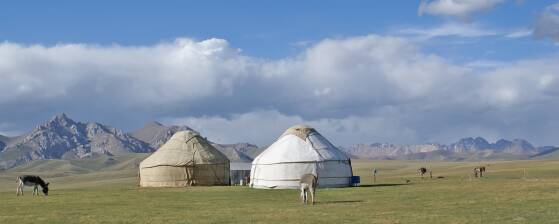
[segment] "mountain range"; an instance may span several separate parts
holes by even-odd
[[[357,144],[347,147],[342,147],[342,149],[354,158],[371,159],[392,159],[396,160],[409,159],[438,160],[479,160],[510,159],[528,159],[544,155],[553,152],[558,147],[550,146],[535,147],[527,141],[522,139],[507,140],[501,139],[493,143],[491,143],[481,137],[472,138],[472,136],[447,145],[435,143],[427,144],[411,144],[407,145],[403,144],[376,143],[370,144]]]
[[[142,128],[130,133],[126,133],[110,126],[93,122],[84,123],[75,121],[69,118],[64,114],[58,114],[50,120],[37,126],[30,132],[20,136],[12,137],[0,136],[0,169],[7,169],[36,160],[53,159],[86,159],[101,155],[120,155],[128,153],[149,153],[155,151],[175,133],[181,130],[193,130],[186,126],[165,126],[157,122],[150,122]],[[212,143],[233,161],[251,161],[252,157],[245,155],[244,152],[255,151],[256,146],[248,143],[232,144],[222,144]]]
[[[95,158],[101,155],[106,156],[120,155],[132,153],[149,153],[155,151],[169,139],[176,132],[186,130],[194,130],[187,126],[166,126],[157,122],[150,122],[140,129],[127,133],[107,125],[94,122],[76,122],[62,113],[39,125],[29,132],[20,136],[10,137],[0,135],[0,170],[7,169],[36,160],[54,159],[71,160],[79,160]],[[537,147],[522,139],[507,140],[503,139],[491,143],[481,137],[472,138],[468,137],[448,145],[435,143],[427,144],[395,144],[385,143],[357,144],[345,147],[338,147],[352,158],[361,159],[416,160],[448,160],[452,161],[469,160],[499,160],[522,159],[548,159],[559,158],[559,148],[552,146]],[[233,162],[249,162],[265,149],[249,143],[221,144],[211,142],[215,147],[222,152]]]

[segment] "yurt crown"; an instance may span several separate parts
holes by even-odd
[[[309,134],[316,131],[315,129],[309,126],[301,124],[297,124],[299,125],[295,125],[287,129],[281,137],[280,135],[280,138],[286,135],[294,135],[304,140],[306,139]]]

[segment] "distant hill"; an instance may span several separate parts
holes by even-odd
[[[531,156],[531,159],[559,159],[559,147],[546,147],[545,150],[535,155]]]
[[[7,169],[38,160],[54,159],[63,160],[78,160],[82,161],[96,158],[100,155],[112,156],[133,153],[149,153],[155,151],[168,140],[174,134],[179,131],[193,130],[186,126],[165,126],[157,122],[150,122],[142,128],[130,133],[126,133],[110,126],[93,122],[84,123],[72,120],[63,113],[57,115],[50,120],[39,125],[30,132],[21,136],[12,137],[0,136],[0,169]],[[222,144],[212,143],[233,161],[253,161],[251,155],[244,153],[258,151],[258,147],[249,143],[229,144]]]
[[[60,159],[38,160],[31,161],[27,163],[13,168],[11,171],[22,172],[54,172],[68,174],[80,174],[101,171],[132,169],[137,169],[140,162],[149,155],[145,153],[126,153],[119,155],[96,155],[87,159]]]
[[[475,160],[498,160],[527,159],[531,158],[535,155],[545,152],[550,146],[540,147],[535,147],[527,141],[522,139],[507,140],[503,139],[499,140],[495,143],[491,143],[481,137],[473,138],[469,136],[449,145],[439,144],[394,144],[384,143],[362,144],[358,144],[347,147],[341,147],[342,150],[347,152],[351,156],[355,158],[370,159],[413,160],[419,159],[422,160],[448,160],[452,161]]]

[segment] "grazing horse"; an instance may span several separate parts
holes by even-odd
[[[421,178],[422,180],[425,174],[426,172],[427,174],[427,168],[423,167],[422,167],[418,169],[419,174]]]
[[[483,174],[486,170],[485,166],[479,166],[477,167],[476,167],[473,169],[474,175],[477,179],[478,175],[479,173],[479,177],[483,177]]]
[[[17,181],[18,184],[16,196],[19,196],[20,192],[23,197],[23,187],[26,186],[32,186],[34,187],[33,191],[33,195],[39,195],[38,186],[41,186],[43,194],[48,197],[48,193],[49,189],[48,187],[49,183],[45,183],[45,181],[38,176],[26,175],[22,176],[18,176]]]
[[[315,196],[316,188],[318,184],[318,179],[316,175],[308,173],[310,174],[305,174],[301,177],[300,181],[300,185],[301,191],[300,197],[303,203],[303,204],[307,204],[308,200],[308,194],[310,191],[311,199],[311,204],[314,205],[314,200]]]

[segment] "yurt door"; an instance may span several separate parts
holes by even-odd
[[[194,171],[194,167],[192,166],[187,166],[185,167],[186,177],[186,184],[187,186],[191,186],[195,185]]]

